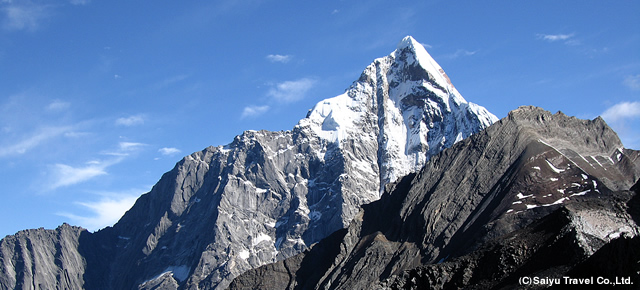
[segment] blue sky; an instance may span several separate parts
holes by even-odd
[[[406,34],[420,41],[443,68],[466,100],[482,105],[500,118],[520,105],[534,105],[590,120],[600,115],[618,132],[627,148],[640,148],[640,1],[311,1],[186,1],[0,0],[0,196],[0,237],[27,228],[54,228],[64,222],[95,230],[111,224],[183,156],[211,145],[225,145],[245,129],[290,130],[316,102],[342,93],[375,58],[388,55]]]

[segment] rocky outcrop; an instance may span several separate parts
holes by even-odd
[[[568,285],[582,289],[600,289],[611,286],[617,282],[616,289],[635,289],[640,280],[640,236],[616,231],[616,223],[610,224],[612,214],[624,218],[621,224],[634,225],[629,216],[637,223],[640,209],[640,188],[636,187],[630,191],[622,191],[613,193],[604,199],[600,196],[585,197],[576,202],[561,207],[557,210],[520,230],[489,242],[471,253],[447,262],[418,267],[394,276],[380,283],[380,288],[396,289],[511,289],[522,287],[533,289],[549,288],[554,289],[565,289]],[[586,246],[584,237],[585,225],[600,229],[608,227],[613,234],[603,239],[591,238],[589,242],[597,247]],[[581,279],[593,284],[583,285],[571,285],[569,279]],[[600,278],[602,282],[608,281],[612,284],[608,286],[596,283],[595,278]],[[547,278],[536,283],[521,278]],[[585,217],[592,217],[590,221],[585,224]],[[607,242],[600,247],[602,241]]]
[[[349,224],[362,205],[379,199],[385,185],[420,169],[434,154],[487,127],[498,119],[483,108],[468,102],[457,92],[444,72],[417,41],[407,36],[390,55],[376,60],[366,68],[358,80],[343,94],[320,102],[291,131],[246,131],[224,146],[210,147],[187,156],[161,178],[150,192],[140,197],[132,208],[114,226],[89,235],[88,241],[79,243],[79,248],[91,244],[96,252],[81,253],[85,263],[83,267],[72,269],[86,276],[84,287],[96,289],[172,289],[178,287],[186,289],[225,288],[232,278],[247,270],[290,257],[307,249],[311,245]],[[51,275],[65,270],[66,264],[57,264],[46,270]],[[13,275],[13,256],[1,256],[8,262],[7,275]],[[57,240],[49,240],[50,247],[56,247]]]
[[[601,277],[613,282],[622,278],[631,278],[634,283],[640,282],[637,272],[640,253],[636,250],[640,242],[640,237],[630,233],[616,234],[617,228],[608,229],[611,236],[603,238],[584,235],[584,215],[594,218],[593,213],[618,214],[629,217],[624,211],[620,211],[619,204],[614,202],[604,202],[594,197],[581,199],[578,207],[576,203],[565,205],[522,229],[490,241],[471,253],[440,263],[417,267],[380,282],[378,286],[384,289],[514,289],[520,287],[535,289],[543,289],[554,285],[560,289],[569,285],[565,277],[573,279],[587,279]],[[618,196],[622,201],[630,197],[621,191]],[[603,225],[593,220],[587,226],[599,227]],[[520,279],[539,278],[538,282]],[[616,222],[629,223],[625,219]],[[609,222],[605,217],[603,223]]]
[[[274,269],[288,269],[276,289],[360,289],[385,287],[411,289],[436,288],[470,288],[481,289],[514,285],[513,278],[522,275],[557,277],[550,273],[562,275],[610,243],[634,244],[628,240],[638,235],[638,228],[626,205],[632,194],[619,189],[629,189],[640,176],[638,151],[624,149],[617,136],[602,119],[580,120],[560,113],[552,114],[535,107],[521,107],[484,131],[461,142],[433,157],[422,170],[390,186],[380,200],[364,206],[348,228],[338,233],[340,237],[322,241],[310,250],[294,258],[249,271],[237,278],[230,287],[234,289],[258,286],[251,281],[268,280]]]
[[[79,245],[80,241],[89,234],[86,230],[66,224],[63,225],[54,230],[39,229],[22,231],[12,236],[8,236],[0,242],[0,289],[82,289],[85,284],[84,276],[87,264]]]

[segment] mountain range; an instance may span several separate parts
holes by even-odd
[[[415,39],[406,36],[390,55],[374,60],[343,94],[319,102],[289,131],[245,131],[227,145],[207,148],[183,158],[113,226],[92,233],[66,223],[54,230],[37,229],[21,231],[0,241],[0,289],[218,289],[230,288],[296,289],[319,288],[363,289],[368,287],[397,289],[510,287],[518,284],[518,275],[557,277],[578,274],[602,265],[601,251],[611,248],[629,260],[630,269],[637,267],[638,255],[622,255],[637,244],[637,183],[640,172],[640,152],[624,148],[616,135],[601,118],[589,121],[523,106],[500,121],[486,109],[463,99],[442,69]],[[637,272],[629,272],[637,282]]]
[[[639,284],[640,257],[637,219],[640,184],[635,183],[640,174],[639,151],[623,149],[616,135],[601,118],[589,121],[581,120],[560,113],[553,114],[536,107],[521,107],[487,129],[445,150],[431,159],[423,169],[391,185],[380,200],[365,205],[347,228],[340,230],[305,252],[289,259],[248,271],[235,280],[230,289],[511,289],[524,286],[521,277],[535,277],[564,282],[564,277],[578,278],[603,277],[611,281],[624,276]],[[532,288],[544,288],[551,285],[543,283]]]

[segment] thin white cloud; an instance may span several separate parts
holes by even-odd
[[[286,63],[290,61],[292,57],[291,55],[283,55],[275,54],[271,54],[266,56],[267,60],[268,60],[271,62],[275,62]]]
[[[558,41],[562,41],[567,40],[573,37],[575,34],[571,33],[573,34],[539,34],[537,35],[539,39],[540,39],[552,42]]]
[[[181,152],[182,151],[176,148],[170,147],[165,147],[161,148],[157,151],[163,155],[168,156],[172,156]]]
[[[267,105],[263,106],[248,106],[244,108],[241,117],[242,119],[250,117],[255,117],[263,114],[269,110],[271,108]]]
[[[631,75],[626,77],[623,82],[626,86],[633,90],[640,90],[640,74],[638,75]]]
[[[47,141],[56,137],[72,132],[71,127],[65,126],[61,127],[45,127],[41,128],[36,132],[27,137],[22,140],[12,144],[0,145],[0,157],[3,157],[15,155],[21,155]]]
[[[140,150],[147,145],[142,143],[132,142],[119,142],[117,150],[113,152],[102,153],[103,155],[114,156],[104,160],[92,160],[86,163],[82,166],[75,167],[65,164],[58,163],[50,166],[49,177],[50,182],[45,188],[49,190],[54,190],[61,187],[65,187],[88,181],[100,176],[108,174],[107,170],[108,168],[125,160],[126,157]]]
[[[73,5],[85,5],[91,2],[89,1],[91,0],[70,0],[69,2]]]
[[[618,122],[630,119],[640,118],[640,102],[623,102],[615,105],[609,108],[601,114],[602,118],[609,122]]]
[[[580,40],[575,38],[575,33],[570,33],[572,34],[537,34],[537,38],[548,42],[562,42],[566,45],[574,46],[581,45],[581,41]]]
[[[134,116],[118,118],[115,122],[116,125],[125,126],[132,126],[144,124],[145,119],[143,115],[134,115]]]
[[[159,90],[164,89],[171,86],[172,85],[180,82],[188,78],[189,76],[185,74],[181,74],[183,75],[178,75],[166,78],[156,83],[151,86],[152,89]]]
[[[640,122],[640,102],[622,102],[614,105],[604,111],[601,115],[612,129],[617,133],[620,139],[626,148],[640,149],[640,131],[638,130]]]
[[[70,103],[59,100],[53,100],[48,106],[47,104],[46,110],[51,111],[60,111],[68,109],[70,107]]]
[[[574,46],[581,45],[581,41],[577,39],[570,39],[566,41],[565,40],[564,44]],[[592,51],[589,53],[597,53],[597,51]],[[606,52],[607,48],[603,49],[603,52]]]
[[[3,3],[7,3],[4,6],[0,7],[0,11],[4,14],[4,19],[2,25],[5,30],[17,31],[19,30],[34,31],[38,29],[41,22],[48,17],[49,11],[48,13],[49,6],[36,4],[29,1],[3,1]]]
[[[70,131],[64,133],[64,137],[72,138],[76,138],[87,137],[92,135],[92,133],[86,132]]]
[[[66,212],[61,212],[57,214],[69,218],[73,224],[77,224],[91,231],[95,231],[114,224],[123,216],[126,211],[130,209],[143,191],[144,190],[130,190],[123,193],[102,193],[100,200],[91,202],[76,202],[74,203],[92,212],[89,216],[82,216]]]
[[[54,190],[58,188],[72,185],[87,181],[96,177],[107,174],[106,168],[115,162],[107,162],[93,161],[82,167],[74,167],[64,164],[55,164],[52,169],[52,177],[53,182],[48,187],[49,190]]]
[[[102,155],[115,156],[121,158],[129,156],[134,153],[138,152],[143,149],[143,147],[147,146],[147,144],[135,142],[119,142],[116,150],[105,151],[101,152]]]
[[[119,150],[125,152],[136,151],[140,149],[145,146],[146,146],[146,144],[134,142],[120,142],[119,145]]]
[[[305,97],[305,95],[316,83],[316,81],[309,78],[303,78],[298,80],[292,81],[287,81],[277,84],[269,90],[267,95],[271,97],[276,101],[284,103],[288,103],[297,101]]]
[[[477,51],[470,51],[463,49],[458,49],[456,52],[446,55],[442,58],[452,59],[456,59],[460,57],[467,56],[471,56],[477,53],[475,52]]]

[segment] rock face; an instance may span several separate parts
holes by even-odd
[[[82,289],[84,285],[83,276],[85,272],[86,264],[82,251],[79,246],[80,240],[89,233],[82,229],[65,224],[54,230],[39,229],[22,231],[13,236],[6,237],[0,243],[1,262],[0,267],[0,289]]]
[[[54,285],[57,273],[70,271],[74,285],[92,289],[202,289],[225,288],[234,277],[247,270],[298,254],[335,231],[348,226],[362,205],[379,199],[386,185],[405,175],[420,170],[432,156],[492,124],[498,119],[480,106],[466,102],[453,86],[443,70],[414,38],[406,37],[390,55],[376,60],[366,68],[359,79],[343,94],[320,102],[290,132],[248,131],[238,136],[228,145],[208,148],[187,156],[161,178],[150,192],[140,197],[132,208],[114,226],[92,234],[84,232],[85,241],[76,238],[77,243],[68,245],[70,253],[76,247],[81,263],[70,265],[56,262],[43,270],[50,276],[43,285]],[[14,288],[18,277],[24,277],[22,284],[40,281],[25,274],[14,251],[2,251],[3,274],[8,277],[3,287]],[[55,239],[32,239],[26,236],[21,241],[42,247],[61,248],[60,241]],[[2,240],[7,249],[17,247],[19,234]],[[35,255],[28,246],[25,255]],[[56,231],[42,232],[53,236]]]
[[[346,229],[337,232],[304,253],[289,259],[248,271],[234,280],[230,288],[321,289],[461,289],[510,289],[521,286],[518,279],[523,276],[558,278],[569,275],[579,277],[581,269],[596,269],[599,264],[605,269],[600,275],[633,273],[633,279],[639,278],[636,269],[640,260],[636,247],[638,243],[638,185],[629,191],[640,176],[640,152],[623,148],[616,134],[600,118],[590,121],[567,116],[561,113],[553,114],[535,107],[521,107],[484,131],[460,142],[433,157],[422,170],[388,186],[381,199],[366,205]],[[616,255],[609,264],[603,263],[604,252]],[[629,262],[616,268],[618,261]]]

